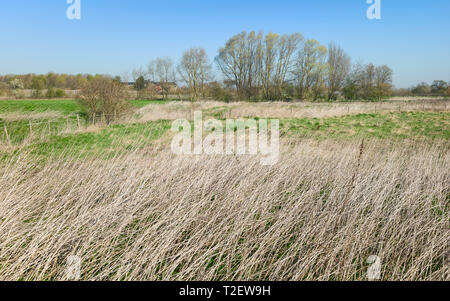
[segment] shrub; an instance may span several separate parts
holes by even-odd
[[[55,92],[55,96],[59,98],[65,97],[66,95],[65,91],[61,89],[57,89]]]
[[[215,100],[219,101],[223,101],[228,103],[232,101],[233,99],[233,97],[231,93],[230,92],[219,85],[217,85],[212,88],[212,95]]]
[[[95,122],[95,119],[99,117],[106,121],[107,125],[131,111],[131,106],[127,100],[127,94],[122,84],[107,78],[94,78],[83,87],[78,97],[79,101],[84,109],[89,119]]]

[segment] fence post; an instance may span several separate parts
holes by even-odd
[[[32,123],[30,119],[29,122],[29,127],[30,133],[30,137],[33,138]]]
[[[52,135],[51,130],[51,124],[49,119],[48,121],[48,127],[49,135],[51,136]]]
[[[6,136],[7,141],[9,146],[11,146],[11,143],[8,132],[6,122],[4,124],[4,129]]]
[[[77,114],[77,121],[78,129],[80,129],[80,121],[79,114]]]

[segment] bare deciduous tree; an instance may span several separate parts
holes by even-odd
[[[293,74],[297,87],[298,96],[302,99],[307,98],[311,95],[313,98],[317,98],[321,93],[320,91],[324,83],[324,75],[326,64],[326,60],[327,50],[325,46],[320,45],[320,43],[315,40],[307,40],[299,51],[296,59],[295,68]]]
[[[328,100],[333,100],[337,97],[336,93],[342,89],[350,69],[350,59],[348,55],[344,51],[342,48],[334,43],[330,43],[328,49],[328,72],[327,76]]]
[[[155,71],[157,78],[158,76],[159,83],[162,89],[163,99],[167,99],[169,94],[171,85],[175,83],[176,77],[175,75],[174,64],[171,58],[167,57],[163,57],[165,58],[157,58],[155,64],[156,68]]]
[[[246,97],[246,93],[245,88],[248,83],[248,78],[247,78],[249,66],[248,53],[246,54],[245,48],[247,44],[247,32],[243,32],[234,36],[228,40],[225,46],[219,50],[219,53],[215,60],[225,79],[234,82],[237,91],[238,97]]]
[[[283,97],[283,87],[291,70],[292,62],[292,58],[303,38],[300,34],[296,33],[291,35],[280,36],[274,33],[270,33],[265,36],[261,33],[249,32],[251,33],[243,32],[229,39],[224,48],[220,49],[216,61],[224,77],[228,81],[232,81],[235,85],[239,98],[247,98],[259,95],[257,90],[260,89],[263,97],[268,100],[273,98],[280,99]]]
[[[132,74],[133,81],[136,83],[136,82],[140,77],[144,77],[144,79],[147,75],[147,72],[141,67],[133,69],[131,74]]]
[[[284,98],[283,93],[283,86],[286,82],[287,76],[292,70],[292,58],[297,49],[299,44],[303,41],[303,37],[300,33],[295,33],[291,35],[284,35],[279,38],[277,45],[277,50],[278,54],[276,68],[274,78],[276,89],[276,98],[280,100]]]
[[[205,50],[201,48],[192,48],[186,51],[185,51],[178,67],[178,71],[181,78],[183,82],[187,84],[190,91],[191,96],[191,100],[197,100],[200,94],[204,92],[204,86],[205,82],[209,80],[211,72],[211,65],[209,64],[207,55]]]
[[[156,60],[152,60],[148,65],[147,72],[148,79],[153,83],[155,82],[157,77],[156,76],[156,68],[157,62]]]

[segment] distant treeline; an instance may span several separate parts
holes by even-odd
[[[352,64],[349,55],[337,44],[331,43],[326,46],[313,39],[306,40],[300,33],[281,35],[273,33],[266,34],[244,31],[230,38],[220,50],[214,60],[216,69],[212,64],[203,48],[192,48],[184,52],[181,60],[177,64],[169,57],[158,58],[150,62],[146,68],[134,69],[130,74],[126,73],[121,76],[96,75],[82,74],[74,75],[50,73],[43,75],[28,74],[0,76],[0,95],[20,95],[20,90],[27,89],[33,91],[32,97],[64,97],[64,90],[81,90],[95,79],[106,79],[121,83],[130,89],[134,89],[138,98],[168,98],[176,94],[180,98],[195,100],[202,98],[212,98],[225,101],[241,100],[260,101],[284,101],[297,99],[315,101],[323,100],[334,101],[339,99],[354,100],[378,100],[393,95],[445,96],[450,94],[449,83],[438,79],[430,85],[423,83],[409,89],[393,89],[392,82],[393,70],[386,65],[376,66],[372,64]]]
[[[96,78],[111,77],[107,75],[92,75],[86,74],[84,75],[80,74],[76,75],[62,74],[57,74],[51,72],[45,75],[30,74],[20,75],[10,75],[0,76],[0,94],[14,95],[18,94],[21,95],[21,90],[33,90],[33,97],[63,97],[65,94],[64,90],[77,90],[81,89],[90,81]]]
[[[393,91],[394,94],[400,96],[450,96],[450,81],[448,82],[441,80],[436,80],[429,84],[423,82],[419,84],[408,89],[397,89]]]

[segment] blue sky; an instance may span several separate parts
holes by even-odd
[[[1,0],[0,5],[0,74],[45,73],[51,71],[61,73],[100,73],[120,75],[140,66],[145,67],[150,60],[158,56],[171,56],[177,61],[184,50],[193,47],[205,47],[212,61],[218,49],[233,35],[243,30],[262,30],[266,32],[287,33],[300,32],[307,38],[314,38],[325,44],[335,40],[351,55],[353,62],[360,61],[364,63],[387,64],[395,71],[394,84],[398,87],[407,87],[422,81],[430,82],[435,79],[450,80],[450,0],[381,0],[382,20],[369,20],[366,16],[366,11],[369,6],[365,0],[208,0],[81,0],[81,20],[68,20],[66,16],[67,0]]]

